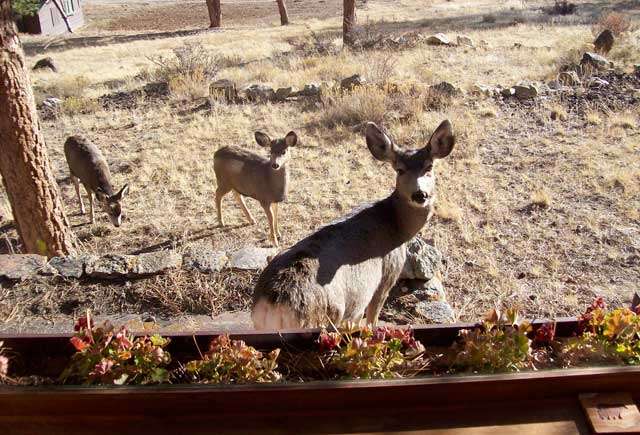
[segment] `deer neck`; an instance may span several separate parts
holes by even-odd
[[[429,207],[422,208],[413,206],[405,199],[400,196],[397,191],[394,191],[388,199],[394,212],[395,216],[398,235],[404,243],[410,240],[421,230],[428,220],[429,214]]]
[[[278,195],[286,195],[286,191],[289,177],[289,170],[286,162],[283,166],[276,170],[275,170],[269,166],[269,177],[270,185],[273,191]]]

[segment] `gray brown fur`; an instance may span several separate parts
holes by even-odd
[[[420,150],[402,151],[395,147],[390,138],[372,123],[367,128],[367,144],[374,157],[392,164],[397,173],[396,188],[389,197],[360,209],[341,220],[325,226],[274,258],[261,274],[255,287],[252,316],[256,329],[283,329],[301,327],[314,327],[347,320],[358,322],[364,315],[369,323],[375,323],[390,290],[397,280],[406,259],[405,243],[415,236],[428,220],[432,212],[435,198],[433,164],[435,159],[446,157],[453,148],[454,140],[450,124],[446,120],[436,129],[427,146]]]
[[[72,181],[75,187],[82,214],[86,213],[80,192],[79,183],[83,185],[87,193],[90,203],[91,223],[95,222],[93,202],[94,195],[102,205],[113,223],[117,226],[121,225],[122,211],[121,203],[128,190],[128,185],[124,186],[120,191],[116,192],[111,180],[111,174],[106,160],[98,147],[82,136],[71,136],[64,142],[64,152],[70,171]]]
[[[246,206],[243,196],[254,198],[259,201],[267,216],[270,228],[270,235],[274,245],[278,246],[278,237],[280,237],[277,204],[286,200],[289,181],[289,169],[287,164],[289,157],[289,148],[297,143],[297,137],[294,132],[288,133],[284,139],[271,140],[265,133],[256,132],[256,140],[259,145],[270,148],[270,157],[266,158],[238,147],[232,146],[223,147],[214,153],[214,169],[217,181],[216,202],[219,223],[221,227],[225,225],[221,207],[222,199],[228,192],[233,191],[239,204],[248,220],[255,225],[255,220]]]

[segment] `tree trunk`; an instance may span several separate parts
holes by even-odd
[[[276,0],[278,7],[280,16],[281,24],[282,26],[290,24],[289,23],[289,21],[286,7],[285,0]]]
[[[210,19],[210,28],[219,28],[221,25],[221,7],[220,0],[206,0],[206,2]]]
[[[355,36],[354,32],[356,23],[356,5],[355,0],[343,0],[343,44],[346,46],[352,46],[355,42]]]
[[[43,136],[40,132],[34,98],[25,62],[25,58],[12,17],[10,0],[0,0],[0,105],[2,112],[0,119],[0,170],[19,234],[25,251],[49,256],[64,255],[74,252],[74,239],[64,213],[57,185],[51,169]]]

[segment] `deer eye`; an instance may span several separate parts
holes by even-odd
[[[397,175],[401,176],[402,175],[406,172],[406,170],[401,168],[396,168],[396,171]]]

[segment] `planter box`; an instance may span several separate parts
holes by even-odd
[[[580,393],[640,392],[640,367],[595,367],[586,369],[553,370],[494,375],[456,375],[380,381],[321,381],[302,383],[215,386],[193,385],[169,385],[138,387],[78,387],[74,386],[0,387],[0,433],[143,433],[298,433],[302,432],[335,433],[437,429],[461,433],[482,427],[500,425],[502,434],[515,427],[521,434],[530,430],[540,433],[566,433],[587,431],[586,420],[577,400]],[[17,369],[44,375],[58,374],[74,350],[67,342],[70,335],[12,336],[0,337],[8,347],[22,355]],[[231,334],[232,338],[241,339],[262,350],[291,346],[299,349],[313,346],[318,333],[317,329],[280,333]],[[457,336],[460,329],[472,328],[472,323],[416,327],[415,336],[426,346],[449,346]],[[175,358],[193,357],[197,352],[194,340],[204,349],[215,332],[170,335],[172,342],[168,349]],[[576,319],[562,319],[557,322],[558,336],[569,336],[577,325]]]

